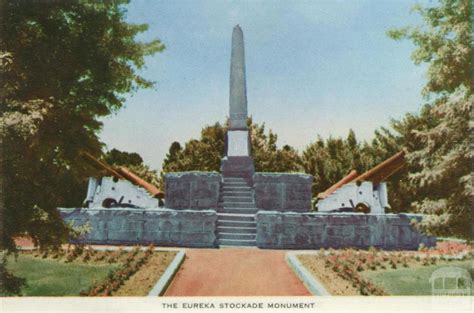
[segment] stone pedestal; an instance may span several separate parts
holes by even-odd
[[[233,157],[223,157],[221,164],[221,171],[224,177],[235,177],[252,178],[254,173],[254,164],[252,158],[248,156],[235,156]]]
[[[254,171],[254,164],[252,159],[250,156],[250,146],[249,131],[245,130],[229,130],[226,135],[226,147],[225,156],[222,160],[221,165],[221,171],[224,177],[237,177],[252,178]]]

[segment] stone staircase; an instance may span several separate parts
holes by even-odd
[[[221,188],[218,209],[217,234],[217,238],[219,246],[256,246],[256,224],[255,215],[257,211],[256,205],[254,199],[253,183],[248,179],[241,177],[225,177]]]

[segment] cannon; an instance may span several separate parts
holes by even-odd
[[[81,156],[91,165],[98,170],[102,177],[90,177],[88,183],[87,195],[84,202],[87,207],[103,207],[108,208],[117,207],[140,208],[163,206],[162,200],[164,195],[157,187],[145,181],[126,167],[114,167],[96,158],[87,152],[81,152]]]
[[[404,152],[401,151],[361,175],[357,176],[357,172],[353,170],[346,176],[325,191],[318,194],[318,201],[316,205],[319,212],[357,212],[377,214],[383,214],[387,208],[390,208],[388,201],[387,188],[385,180],[391,176],[403,167],[405,163]]]

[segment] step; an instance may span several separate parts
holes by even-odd
[[[224,177],[224,182],[229,181],[246,181],[246,179],[242,177]]]
[[[240,214],[250,215],[254,215],[256,214],[258,210],[255,208],[229,208],[225,207],[223,208],[219,208],[218,211],[220,213]]]
[[[220,191],[221,194],[228,193],[240,193],[244,194],[244,193],[248,194],[252,194],[253,196],[253,190],[249,187],[250,188],[244,187],[246,188],[222,188]]]
[[[252,202],[253,204],[253,197],[251,196],[234,196],[222,195],[221,200],[221,202],[225,202],[225,203],[229,202],[234,203],[234,202],[239,203],[247,203]]]
[[[230,221],[235,222],[250,222],[255,223],[255,214],[242,214],[228,213],[218,212],[217,214],[218,222]]]
[[[243,234],[231,233],[218,233],[217,237],[219,241],[220,240],[222,239],[239,240],[256,240],[256,234],[247,234],[241,233]]]
[[[219,234],[224,233],[246,234],[256,234],[256,226],[252,227],[237,227],[219,226],[218,224],[217,229],[217,230]]]
[[[224,246],[256,246],[256,240],[244,240],[226,239],[218,239],[218,244]]]
[[[237,202],[223,201],[225,202],[220,202],[218,203],[218,207],[227,208],[250,208],[255,209],[256,207],[255,203],[251,202]]]
[[[221,194],[224,197],[252,197],[253,199],[253,194],[251,190],[247,190],[249,191],[222,191]]]
[[[252,191],[252,187],[247,185],[242,185],[230,186],[222,185],[221,191]]]
[[[217,227],[241,228],[255,228],[256,230],[256,222],[252,220],[253,221],[247,221],[237,220],[229,218],[230,219],[218,219],[217,223]]]
[[[248,183],[245,181],[229,181],[231,182],[227,181],[223,181],[225,182],[222,185],[225,187],[242,186],[248,186],[250,187]]]

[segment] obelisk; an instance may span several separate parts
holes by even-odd
[[[245,55],[244,48],[243,33],[239,25],[234,27],[232,37],[231,63],[230,72],[229,99],[230,129],[235,130],[247,130],[247,100],[246,87],[245,64]]]
[[[232,41],[230,75],[229,102],[229,128],[226,135],[226,147],[225,156],[221,163],[221,171],[225,177],[245,177],[252,178],[254,171],[254,166],[253,161],[250,156],[250,138],[247,123],[248,114],[247,109],[246,79],[245,70],[245,59],[243,33],[239,25],[233,28]]]

